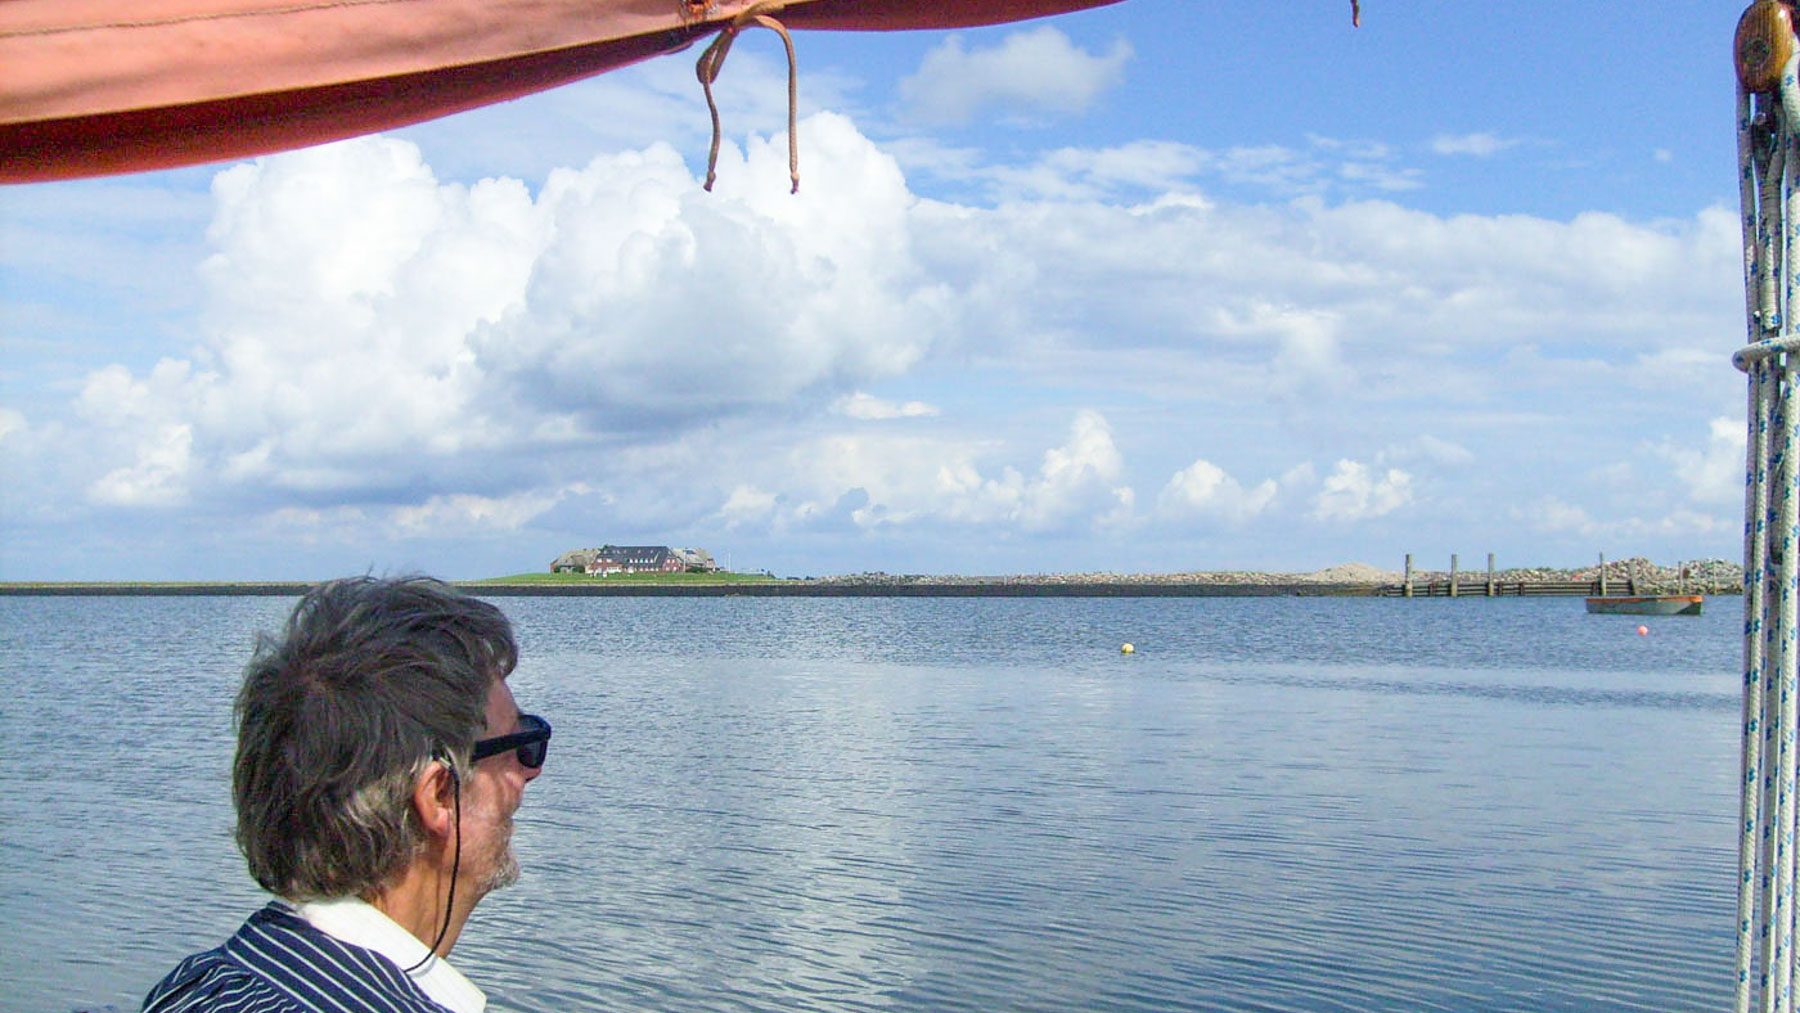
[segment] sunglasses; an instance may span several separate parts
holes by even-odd
[[[471,762],[478,762],[488,757],[501,754],[509,750],[514,750],[521,765],[530,769],[537,769],[543,766],[552,732],[550,725],[543,717],[522,713],[519,717],[520,730],[509,734],[479,740],[474,743]]]

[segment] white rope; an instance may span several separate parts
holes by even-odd
[[[1745,514],[1744,645],[1736,1008],[1741,1012],[1794,1013],[1800,966],[1796,951],[1796,821],[1800,816],[1800,688],[1795,679],[1800,656],[1800,554],[1795,535],[1800,523],[1800,421],[1793,357],[1800,343],[1790,319],[1800,308],[1800,133],[1800,55],[1785,62],[1775,94],[1739,93],[1739,142],[1748,342],[1732,358],[1748,379]]]
[[[1745,680],[1744,769],[1742,810],[1748,814],[1740,843],[1739,1012],[1750,1013],[1756,994],[1765,1000],[1754,1008],[1776,1013],[1776,996],[1769,976],[1780,934],[1775,929],[1775,909],[1780,900],[1774,882],[1778,731],[1780,708],[1778,686],[1765,669],[1763,595],[1766,568],[1767,498],[1768,355],[1749,355],[1742,349],[1733,360],[1748,371],[1750,384],[1746,473]],[[1776,250],[1771,238],[1779,226],[1770,217],[1779,217],[1781,179],[1773,111],[1764,102],[1760,119],[1751,95],[1740,98],[1741,193],[1745,244],[1747,320],[1751,347],[1760,350],[1779,329]],[[1751,955],[1760,949],[1760,972],[1752,984]]]
[[[1745,607],[1746,650],[1742,720],[1741,788],[1736,968],[1737,974],[1736,1011],[1749,1013],[1753,997],[1757,900],[1762,891],[1759,879],[1761,801],[1763,786],[1762,768],[1765,702],[1761,682],[1760,617],[1760,578],[1750,578],[1749,560],[1760,558],[1762,543],[1760,470],[1762,458],[1754,435],[1747,441],[1745,515],[1746,560]],[[1738,137],[1747,316],[1752,343],[1761,338],[1757,243],[1758,227],[1756,165],[1752,128],[1753,105],[1751,96],[1740,87],[1738,98]],[[1760,360],[1743,366],[1750,375],[1748,414],[1753,430],[1761,409]]]

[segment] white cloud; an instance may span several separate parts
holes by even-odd
[[[471,187],[439,184],[410,143],[373,137],[234,166],[214,180],[219,209],[208,235],[217,250],[204,264],[210,299],[204,358],[213,369],[188,406],[209,453],[232,458],[237,479],[297,488],[354,488],[359,472],[395,454],[438,458],[506,443],[512,423],[507,413],[487,414],[470,339],[474,331],[520,309],[534,264],[551,242],[550,224],[517,180],[488,180]]]
[[[280,532],[281,537],[317,538],[323,532],[335,530],[341,533],[353,530],[367,519],[367,513],[363,508],[353,506],[317,507],[283,506],[264,515],[261,520],[267,526]]]
[[[1475,132],[1461,135],[1439,134],[1431,140],[1431,150],[1440,155],[1485,158],[1517,146],[1522,142],[1516,139],[1505,139],[1488,132]]]
[[[1277,480],[1283,499],[1300,494],[1318,483],[1316,470],[1310,462],[1302,462],[1282,474]]]
[[[1158,497],[1158,513],[1177,519],[1193,516],[1213,517],[1234,524],[1241,524],[1264,512],[1275,502],[1278,486],[1274,480],[1265,480],[1248,490],[1237,480],[1209,461],[1199,459],[1173,475]]]
[[[839,435],[813,440],[793,449],[780,472],[786,491],[774,494],[746,485],[734,488],[724,510],[739,525],[764,518],[780,530],[842,523],[860,529],[928,523],[948,523],[1032,531],[1127,524],[1135,498],[1132,489],[1119,483],[1125,468],[1105,419],[1094,411],[1080,411],[1073,420],[1065,443],[1045,450],[1035,474],[1029,475],[1010,465],[984,469],[984,462],[1004,449],[991,443],[915,436]]]
[[[1521,507],[1510,508],[1512,517],[1537,533],[1555,535],[1573,535],[1585,540],[1616,539],[1623,541],[1654,538],[1691,538],[1729,535],[1740,529],[1737,519],[1682,508],[1674,509],[1650,518],[1630,516],[1596,519],[1586,509],[1552,496],[1539,499]]]
[[[1680,374],[1693,336],[1740,327],[1734,214],[1711,208],[1687,220],[1638,225],[1610,215],[1583,215],[1566,222],[1523,216],[1439,216],[1373,200],[1331,206],[1309,199],[1281,207],[1182,199],[1131,204],[1015,202],[990,210],[922,202],[912,216],[922,269],[953,284],[954,333],[992,359],[1051,383],[1071,375],[1169,396],[1200,389],[1234,404],[1294,403],[1309,413],[1352,402],[1384,415],[1396,401],[1431,409],[1453,401],[1500,425],[1503,403],[1514,425],[1551,419],[1544,408],[1577,399],[1583,406],[1630,396],[1631,386],[1657,387],[1707,407],[1735,395],[1736,376],[1717,355],[1710,371]],[[1309,451],[1345,455],[1349,447]]]
[[[1420,462],[1440,467],[1453,468],[1471,463],[1474,459],[1474,454],[1461,445],[1430,434],[1424,434],[1387,448],[1375,456],[1378,463],[1405,464],[1411,462]]]
[[[1529,524],[1533,530],[1548,533],[1571,533],[1579,535],[1592,535],[1599,529],[1585,509],[1552,496],[1542,498],[1522,508],[1514,508],[1515,517]]]
[[[1625,535],[1652,538],[1679,538],[1712,537],[1735,534],[1741,530],[1741,518],[1733,516],[1725,516],[1679,508],[1659,517],[1643,519],[1635,518],[1626,526]]]
[[[900,83],[900,96],[913,116],[932,123],[966,123],[987,107],[1040,115],[1084,112],[1099,95],[1117,85],[1132,54],[1131,46],[1121,38],[1104,54],[1089,54],[1073,44],[1066,35],[1054,27],[1042,26],[1010,34],[995,48],[969,50],[960,34],[951,36],[925,56],[918,71]]]
[[[1641,389],[1668,396],[1680,396],[1691,392],[1694,376],[1704,376],[1713,371],[1725,376],[1729,353],[1717,348],[1689,346],[1656,349],[1637,356],[1628,363],[1626,374],[1628,381]]]
[[[64,388],[81,391],[58,417],[50,383],[28,404],[29,430],[0,417],[9,473],[47,475],[30,499],[114,507],[189,506],[194,517],[250,516],[347,545],[466,532],[693,531],[672,541],[827,530],[860,538],[959,528],[984,549],[1027,534],[1079,534],[1099,555],[1136,525],[1214,518],[1226,524],[1377,517],[1402,509],[1440,473],[1483,458],[1472,484],[1529,472],[1552,446],[1562,475],[1586,483],[1594,453],[1655,461],[1637,428],[1594,452],[1563,447],[1568,419],[1640,405],[1645,391],[1670,394],[1670,423],[1696,433],[1740,396],[1738,374],[1693,337],[1738,327],[1736,215],[1723,207],[1671,221],[1431,214],[1384,201],[1248,203],[1194,190],[1236,171],[1311,187],[1345,161],[1392,159],[1378,144],[1314,140],[1309,148],[1207,150],[1162,141],[1051,151],[1018,171],[1020,199],[997,206],[920,199],[890,157],[841,117],[822,114],[803,123],[804,191],[788,196],[783,137],[726,145],[718,194],[706,195],[672,148],[608,153],[541,182],[445,183],[406,141],[376,138],[247,163],[218,174],[200,319],[164,326],[188,346],[140,345]],[[1196,427],[1243,433],[1274,461],[1341,461],[1323,481],[1304,464],[1275,480],[1240,481],[1180,443]],[[1728,502],[1718,475],[1732,448],[1675,442],[1663,450],[1696,505]],[[1044,417],[1074,421],[1066,435],[1017,436]],[[1674,512],[1668,531],[1709,531],[1707,514]],[[1571,508],[1606,517],[1603,496],[1567,492]],[[924,384],[933,404],[869,395]],[[933,415],[954,417],[916,426],[856,424]],[[1119,447],[1167,465],[1135,471]],[[596,491],[543,504],[572,481]]]
[[[772,494],[748,485],[737,485],[731,492],[719,511],[720,516],[728,527],[763,521],[772,515],[776,507],[776,497]]]
[[[700,193],[671,149],[597,160],[581,173],[553,173],[540,199],[562,241],[539,260],[524,309],[472,337],[479,365],[536,402],[580,414],[601,426],[658,424],[784,402],[812,388],[895,375],[918,361],[941,330],[945,293],[911,263],[910,194],[896,166],[840,117],[821,114],[804,124],[802,144],[817,172],[796,199],[785,192],[785,146],[756,140],[744,156],[730,149],[722,157],[721,182],[714,196]]]
[[[22,413],[12,409],[0,407],[0,443],[4,443],[10,438],[25,432],[27,427],[26,418]]]
[[[1279,145],[1235,146],[1216,153],[1209,166],[1226,183],[1252,185],[1278,193],[1309,193],[1318,190],[1318,179],[1324,171],[1323,166],[1303,152]]]
[[[1215,304],[1205,318],[1206,329],[1237,344],[1250,345],[1267,354],[1266,361],[1267,377],[1259,387],[1275,394],[1288,395],[1342,387],[1354,382],[1354,376],[1343,360],[1339,346],[1340,321],[1330,312],[1258,301]]]
[[[1043,526],[1055,523],[1064,516],[1079,509],[1094,490],[1106,488],[1119,479],[1123,471],[1122,460],[1112,440],[1110,428],[1097,412],[1081,411],[1072,423],[1068,444],[1045,451],[1039,479],[1025,488],[1021,519],[1029,526]],[[1118,502],[1120,490],[1107,490],[1114,492],[1114,501]]]
[[[1333,138],[1310,134],[1308,140],[1314,150],[1340,160],[1335,169],[1335,176],[1360,188],[1386,192],[1398,192],[1418,189],[1422,184],[1423,173],[1419,170],[1395,165],[1395,153],[1388,145],[1366,140]]]
[[[1162,192],[1181,189],[1216,165],[1216,157],[1202,149],[1174,141],[1139,141],[1112,148],[1063,148],[1048,152],[1032,163],[991,167],[947,160],[921,162],[921,167],[941,176],[962,176],[990,180],[999,194],[1010,199],[1055,200],[1096,200],[1123,192]]]
[[[1213,149],[1168,140],[1138,140],[1107,148],[1064,147],[1050,150],[1031,161],[996,165],[984,164],[974,151],[945,149],[915,140],[895,146],[906,167],[942,178],[986,184],[993,198],[1004,201],[1030,200],[1085,201],[1140,194],[1188,194],[1201,184],[1222,184],[1286,198],[1331,193],[1395,193],[1420,188],[1423,172],[1397,163],[1395,153],[1383,145],[1312,137],[1304,150],[1274,144]]]
[[[554,172],[535,198],[518,180],[486,180],[472,186],[438,183],[412,144],[388,138],[361,139],[235,166],[216,177],[205,331],[193,359],[167,361],[142,380],[117,365],[93,373],[81,398],[81,413],[120,457],[92,494],[108,502],[173,502],[201,478],[230,487],[380,496],[418,505],[424,495],[497,493],[546,483],[544,455],[605,441],[621,431],[680,427],[903,371],[920,358],[942,330],[943,286],[922,275],[911,259],[910,195],[894,165],[840,117],[820,115],[802,127],[819,179],[797,198],[785,193],[785,145],[761,140],[724,154],[729,170],[715,195],[703,194],[673,151],[662,147],[598,158],[583,169]]]
[[[1313,500],[1312,516],[1316,519],[1331,521],[1357,521],[1383,516],[1411,502],[1413,497],[1410,474],[1393,467],[1374,475],[1365,464],[1346,459],[1338,461],[1332,474],[1326,477],[1319,492]]]
[[[568,488],[550,491],[528,491],[502,497],[456,494],[432,496],[422,504],[398,508],[393,513],[393,523],[405,536],[441,535],[474,531],[516,531],[555,506],[567,495],[585,492],[587,487],[577,484]]]
[[[1384,192],[1393,193],[1418,189],[1423,186],[1423,173],[1416,169],[1396,167],[1384,164],[1367,162],[1346,162],[1338,167],[1338,174],[1343,180]]]
[[[205,377],[195,378],[186,362],[164,359],[141,382],[121,367],[111,366],[89,375],[74,406],[79,415],[93,424],[96,438],[81,458],[66,462],[74,473],[88,472],[87,497],[97,504],[127,507],[167,507],[187,501],[196,468],[193,424],[182,417],[182,408]]]
[[[1338,322],[1332,314],[1306,309],[1257,305],[1252,308],[1251,329],[1267,332],[1276,339],[1278,349],[1272,361],[1272,388],[1281,391],[1339,385],[1354,380],[1341,359],[1338,346]]]
[[[1673,464],[1676,478],[1687,488],[1689,497],[1699,503],[1721,505],[1742,504],[1745,495],[1746,429],[1742,420],[1722,417],[1712,419],[1708,426],[1709,435],[1705,444],[1695,449],[1666,442],[1655,447],[1656,452]]]
[[[900,403],[890,402],[860,391],[838,398],[832,405],[832,412],[851,418],[867,420],[884,420],[900,418],[912,418],[936,416],[940,413],[935,406],[917,400]]]
[[[191,463],[192,430],[188,425],[175,424],[162,426],[145,432],[139,443],[136,459],[132,464],[106,472],[89,487],[90,498],[101,504],[130,507],[147,506],[156,507],[178,505],[187,499],[186,479]]]
[[[1392,148],[1385,143],[1364,139],[1351,139],[1331,137],[1317,134],[1307,134],[1307,141],[1313,148],[1323,151],[1339,153],[1346,157],[1362,161],[1378,161],[1390,159],[1393,154]]]

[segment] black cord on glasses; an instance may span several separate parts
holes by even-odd
[[[447,933],[454,908],[454,900],[460,863],[460,780],[453,761],[440,758],[451,776],[453,788],[453,801],[455,817],[455,840],[451,884],[446,902],[443,921],[440,930],[425,956],[412,966],[405,968],[403,973],[410,975],[431,961],[436,955],[436,951]]]

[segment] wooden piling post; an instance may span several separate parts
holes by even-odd
[[[1495,554],[1491,552],[1487,554],[1487,571],[1486,596],[1491,597],[1495,596],[1496,592],[1495,569]]]
[[[1598,592],[1601,597],[1607,595],[1606,559],[1603,551],[1599,556]]]
[[[1405,556],[1404,568],[1403,597],[1410,598],[1414,597],[1414,574],[1412,554],[1408,553]]]
[[[1453,598],[1458,597],[1458,555],[1452,553],[1450,563],[1449,582],[1448,595]]]

